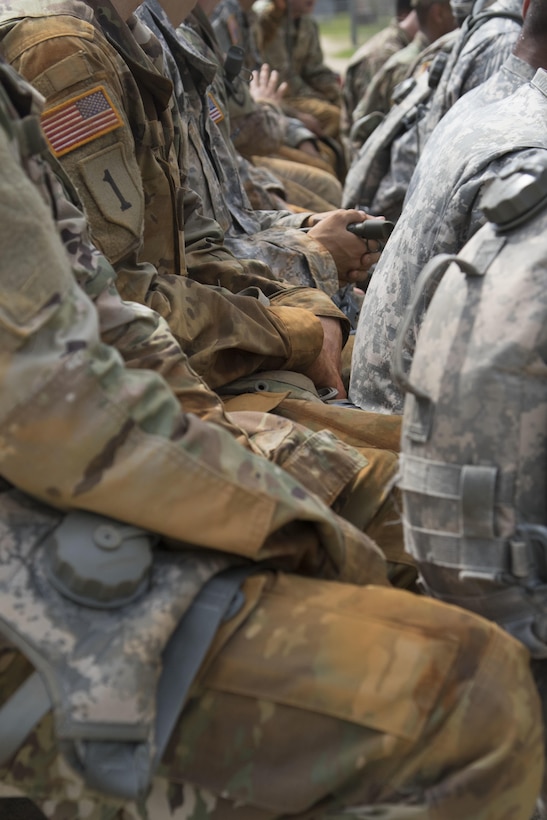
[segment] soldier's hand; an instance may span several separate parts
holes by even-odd
[[[330,212],[314,214],[308,221],[308,225],[312,225],[309,235],[323,244],[333,258],[337,268],[340,285],[364,280],[371,266],[377,262],[380,255],[375,246],[380,244],[373,241],[367,243],[347,230],[349,224],[373,218],[364,212],[353,209],[339,209]]]
[[[333,317],[318,317],[322,325],[324,334],[322,350],[314,363],[305,373],[314,383],[317,389],[328,387],[335,387],[338,391],[337,399],[347,398],[347,394],[341,378],[341,368],[342,332],[339,320]]]
[[[317,118],[311,114],[298,110],[291,112],[291,116],[298,118],[306,128],[311,131],[317,136],[320,137],[324,136],[323,130]]]
[[[270,102],[279,105],[287,90],[288,86],[286,82],[279,83],[279,73],[275,69],[271,70],[269,65],[265,63],[259,69],[252,72],[252,77],[249,88],[252,96],[255,101]]]

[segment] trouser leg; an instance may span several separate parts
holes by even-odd
[[[388,563],[388,575],[391,582],[398,587],[414,589],[417,575],[413,558],[405,551],[401,517],[400,493],[392,487],[398,471],[398,457],[401,417],[354,410],[348,408],[286,398],[275,410],[277,414],[299,423],[312,430],[328,429],[344,442],[357,448],[368,462],[348,487],[333,508],[376,542],[383,552]]]
[[[497,627],[469,613],[402,591],[377,587],[359,587],[292,576],[270,574],[249,579],[245,586],[249,594],[245,610],[221,629],[173,735],[151,793],[142,804],[116,802],[87,791],[58,755],[49,718],[44,720],[7,767],[0,771],[0,783],[13,785],[36,801],[47,817],[57,820],[201,820],[268,820],[281,817],[314,818],[381,817],[414,820],[529,820],[541,782],[543,763],[541,713],[526,651]]]
[[[540,785],[543,765],[540,709],[525,650],[495,626],[460,610],[400,591],[370,587],[361,588],[280,575],[270,581],[254,611],[223,648],[204,675],[199,694],[186,711],[173,738],[162,771],[182,807],[185,782],[205,790],[200,796],[194,791],[195,811],[174,817],[242,818],[248,820],[284,817],[336,817],[343,810],[356,817],[384,816],[361,806],[385,805],[386,817],[440,820],[529,820]],[[160,807],[162,789],[157,785],[154,797]]]

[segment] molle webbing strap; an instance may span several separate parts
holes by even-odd
[[[214,577],[202,588],[181,620],[163,653],[163,667],[156,694],[157,709],[155,735],[155,754],[152,761],[143,744],[116,742],[81,741],[69,757],[88,785],[96,790],[128,799],[137,799],[146,793],[155,769],[159,764],[177,720],[183,708],[194,680],[222,621],[234,616],[243,602],[240,586],[246,577],[254,570],[254,566],[230,568]],[[51,707],[51,700],[39,674],[35,672],[0,709],[0,766],[8,762],[35,726]]]
[[[51,701],[39,673],[35,672],[25,681],[0,710],[0,766],[4,766],[15,754],[31,731],[51,708]]]

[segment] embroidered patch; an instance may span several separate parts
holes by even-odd
[[[105,89],[100,86],[71,99],[45,112],[42,116],[42,127],[48,141],[55,155],[59,157],[119,127],[123,124],[121,117],[113,105]]]
[[[216,123],[220,122],[224,120],[224,115],[218,104],[213,96],[210,92],[207,92],[208,103],[209,107],[209,113],[212,120]]]

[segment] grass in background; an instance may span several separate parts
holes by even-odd
[[[351,25],[349,13],[340,13],[328,18],[318,19],[318,23],[321,36],[329,39],[330,42],[340,40],[340,50],[332,52],[333,56],[340,59],[349,59],[353,54],[356,49],[372,36],[388,25],[391,19],[390,15],[378,17],[376,22],[368,24],[358,25],[356,30],[357,38],[357,45],[353,46],[351,35]]]

